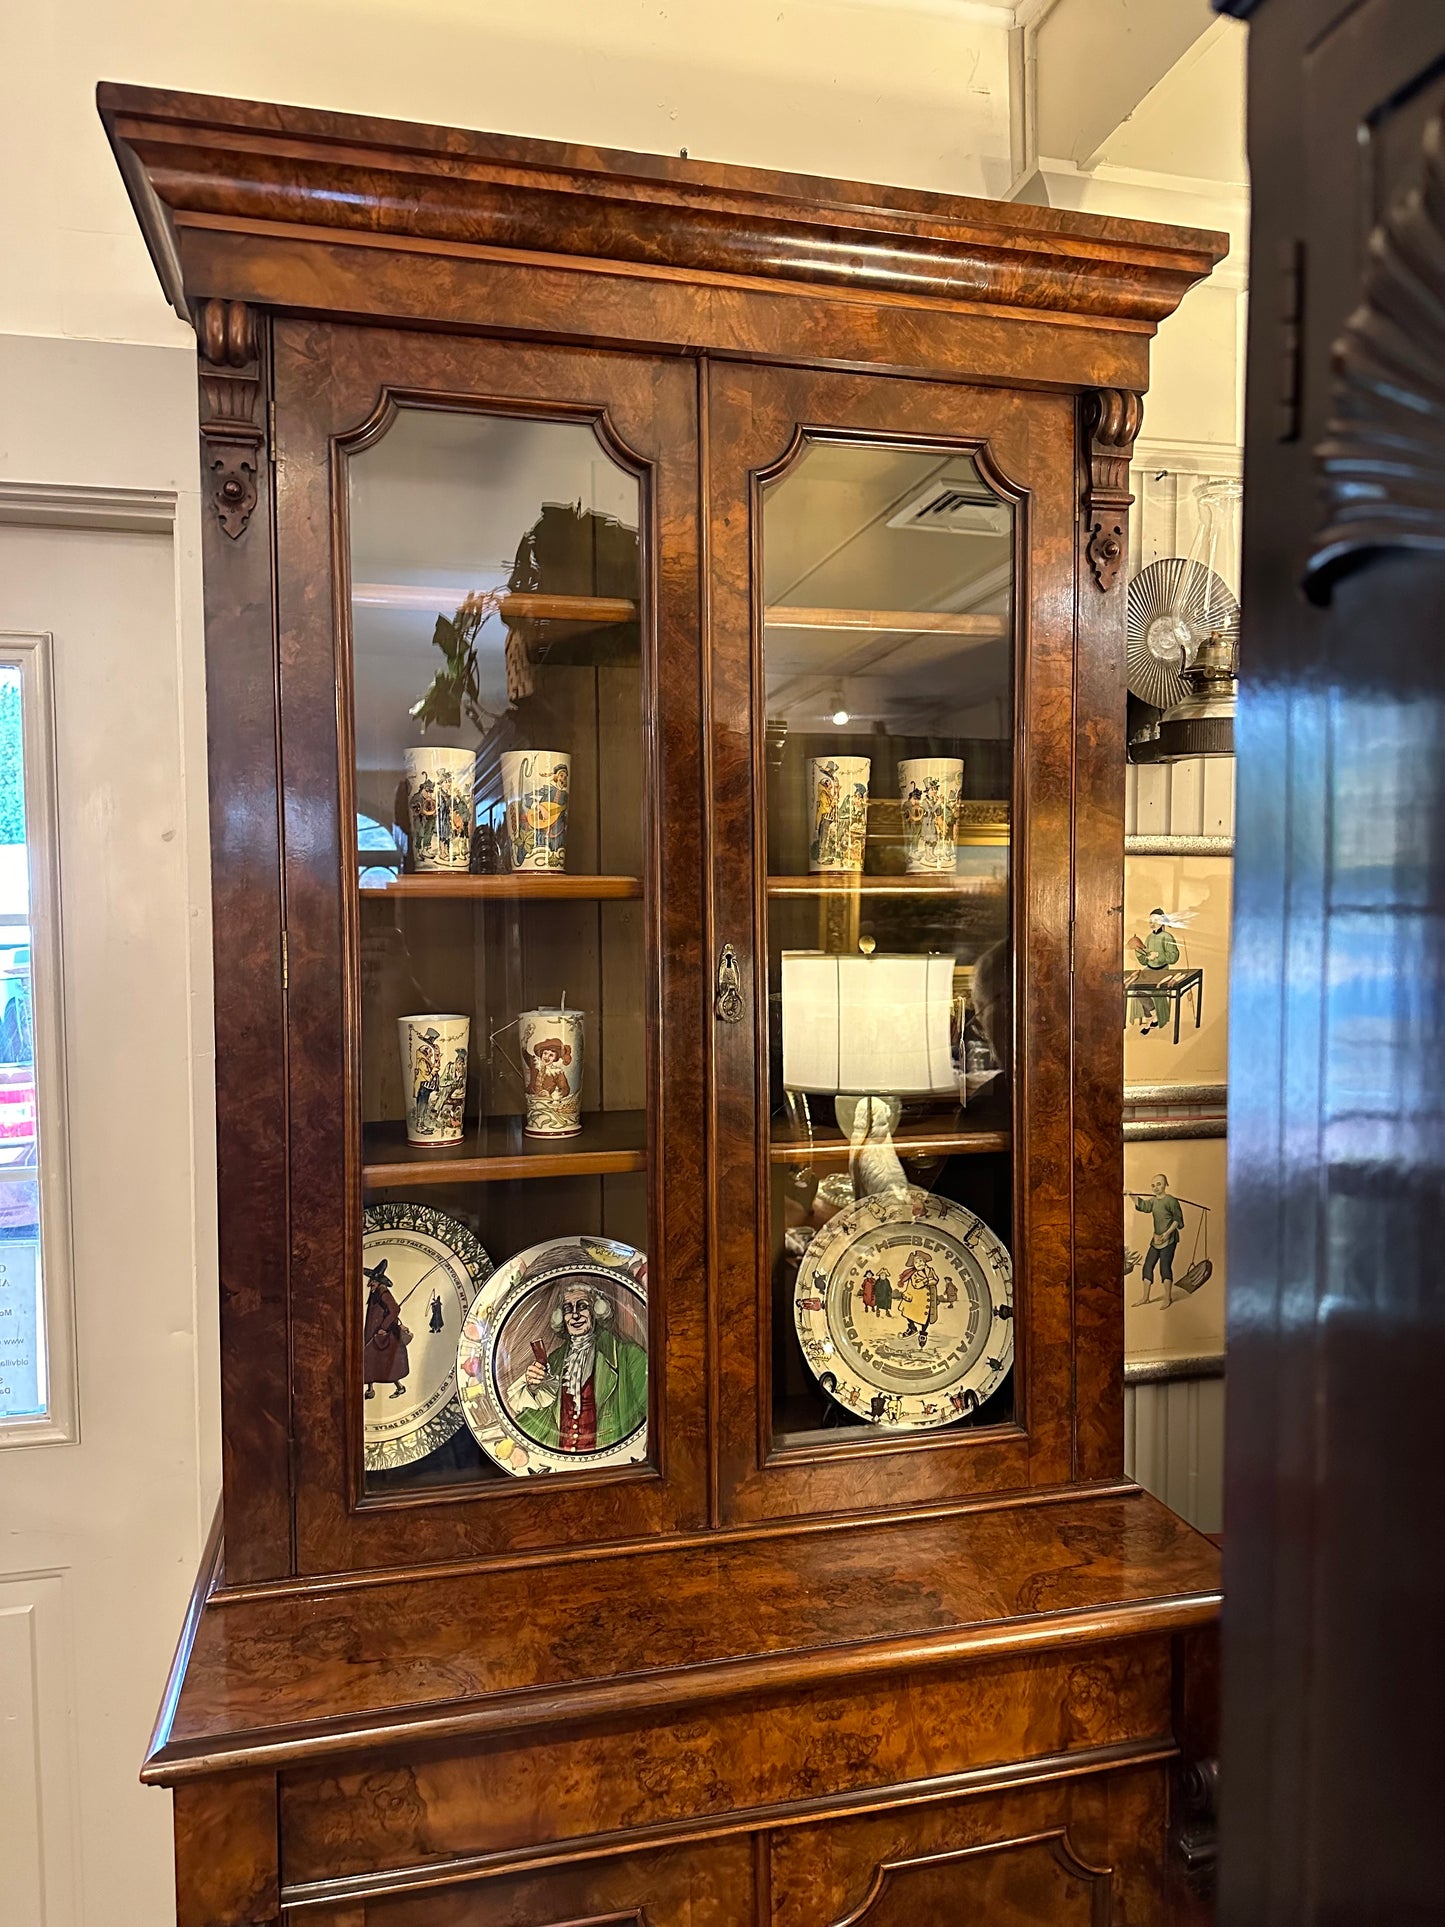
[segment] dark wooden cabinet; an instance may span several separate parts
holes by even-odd
[[[167,292],[198,327],[215,890],[224,1506],[144,1775],[175,1790],[181,1927],[818,1923],[944,1919],[1140,1923],[1203,1917],[1179,1850],[1181,1769],[1212,1748],[1216,1552],[1122,1474],[1121,1166],[1122,648],[1127,479],[1154,327],[1223,251],[1220,237],[988,203],[107,86],[100,107]],[[390,1205],[448,1214],[497,1266],[563,1235],[629,1254],[647,1294],[558,1303],[512,1355],[482,1309],[407,1290],[394,1312],[362,1279],[367,1227]],[[515,1033],[532,1009],[583,1014],[580,1130],[527,1136],[534,1082]],[[448,1083],[462,1135],[447,1143],[440,1069],[402,1085],[407,1021],[471,1022]],[[467,801],[417,805],[420,717],[466,764]],[[539,816],[506,772],[541,739],[570,758]],[[520,840],[562,822],[567,861],[520,868]],[[867,1276],[828,1296],[868,1233]]]

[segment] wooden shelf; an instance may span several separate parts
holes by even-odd
[[[636,877],[541,871],[523,871],[493,875],[435,872],[402,873],[385,883],[361,885],[362,898],[468,899],[479,900],[601,900],[634,899],[642,897],[642,880]]]
[[[787,898],[854,895],[876,898],[910,898],[983,894],[978,879],[949,873],[929,873],[894,875],[872,875],[860,873],[835,872],[803,876],[769,875],[766,888],[768,897]]]
[[[579,622],[594,626],[605,626],[637,620],[640,608],[636,601],[626,599],[578,596],[561,596],[526,593],[514,593],[503,598],[500,607],[501,618],[507,622],[524,619]]]
[[[957,1112],[951,1111],[937,1116],[903,1121],[891,1140],[899,1156],[978,1155],[1009,1150],[1012,1140],[1009,1131],[970,1130]],[[770,1160],[775,1163],[847,1166],[853,1146],[834,1124],[814,1124],[811,1142],[806,1134],[774,1133],[770,1140]]]
[[[774,605],[764,610],[765,625],[775,628],[857,631],[879,633],[928,633],[977,638],[1005,637],[1012,631],[1008,616],[929,611],[876,610]],[[549,595],[519,592],[503,596],[498,611],[504,623],[522,620],[568,622],[607,627],[635,620],[640,616],[638,602],[623,598]],[[459,598],[457,588],[422,584],[357,583],[352,600],[363,605],[446,613],[455,607]]]
[[[978,638],[1001,638],[1011,634],[1011,619],[996,615],[925,611],[921,612],[799,607],[777,605],[764,610],[764,626],[776,628],[861,631],[879,633],[933,633]]]
[[[639,604],[631,599],[578,596],[556,596],[528,593],[516,593],[503,596],[498,610],[503,621],[528,620],[555,620],[604,627],[637,619]],[[434,614],[448,614],[458,606],[462,592],[454,585],[361,582],[353,586],[352,601],[363,606],[410,610]]]
[[[490,1116],[470,1125],[462,1141],[452,1146],[424,1147],[408,1144],[404,1124],[396,1120],[363,1126],[363,1178],[368,1187],[381,1188],[640,1172],[646,1167],[646,1114],[640,1110],[584,1114],[581,1133],[569,1139],[525,1137],[521,1116]]]

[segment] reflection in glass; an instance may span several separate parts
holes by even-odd
[[[779,1444],[919,1431],[1012,1417],[1010,827],[1014,746],[1014,513],[966,453],[814,438],[763,494],[763,625],[766,696],[774,1434]]]
[[[608,1239],[646,1251],[647,1075],[643,929],[646,823],[640,608],[640,481],[610,456],[590,424],[403,406],[379,440],[350,457],[349,489],[355,775],[361,947],[361,1090],[365,1200],[440,1214],[390,1214],[391,1236],[434,1239],[445,1270],[448,1240],[473,1268],[498,1267],[547,1238]],[[365,1416],[388,1450],[366,1449],[368,1490],[504,1477],[428,1380],[456,1357],[455,1292],[439,1292],[404,1249],[375,1242],[366,1286]],[[567,1383],[569,1436],[606,1437],[605,1383]],[[430,1429],[406,1432],[412,1405]],[[389,1290],[398,1275],[415,1297]]]

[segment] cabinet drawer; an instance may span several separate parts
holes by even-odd
[[[281,1810],[282,1878],[288,1884],[433,1864],[455,1856],[490,1856],[637,1828],[718,1822],[737,1813],[764,1816],[773,1808],[942,1778],[974,1769],[1165,1738],[1170,1730],[1170,1652],[1167,1640],[1153,1638],[1060,1655],[1021,1657],[817,1685],[785,1695],[742,1698],[664,1720],[601,1723],[565,1732],[475,1743],[466,1749],[393,1751],[389,1759],[348,1769],[296,1772],[283,1781]]]

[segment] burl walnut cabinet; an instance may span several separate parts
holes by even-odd
[[[215,925],[224,1499],[144,1776],[174,1789],[180,1927],[475,1927],[1149,1923],[1204,1919],[1205,1829],[1185,1798],[1212,1752],[1216,1551],[1122,1474],[1121,1162],[1122,651],[1129,470],[1154,328],[1223,253],[1222,237],[1002,204],[108,85],[99,105],[162,282],[198,335]]]

